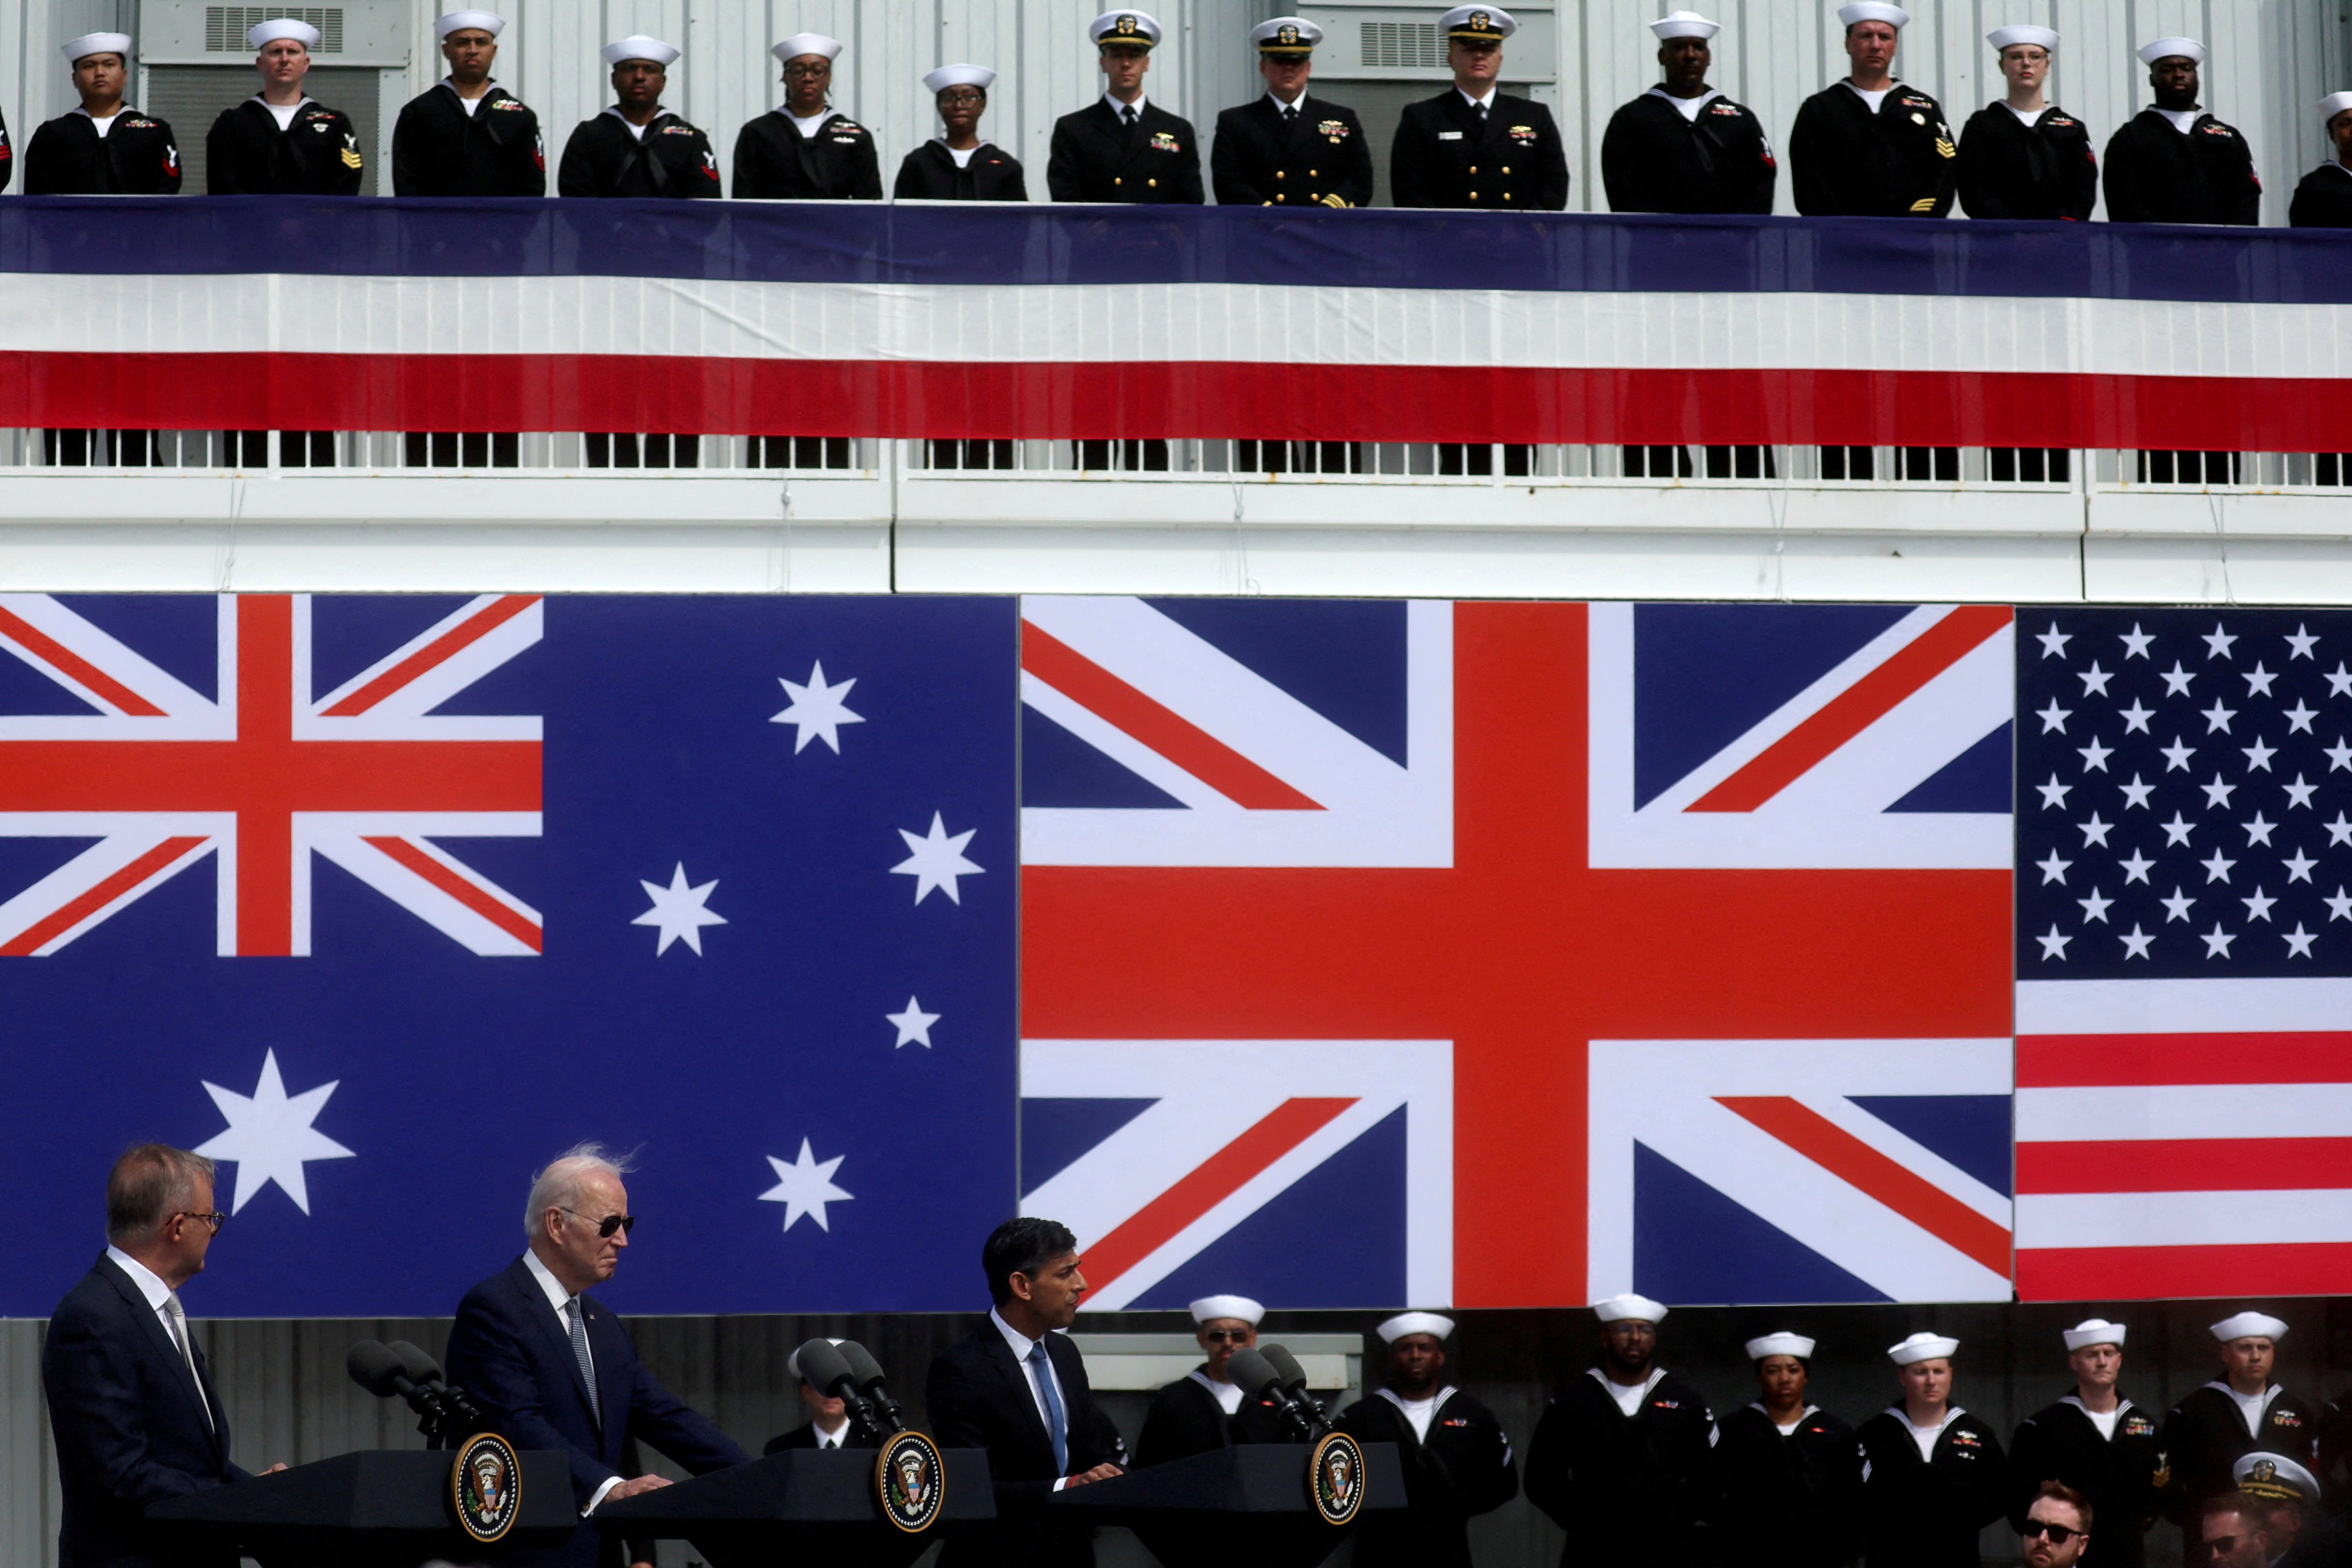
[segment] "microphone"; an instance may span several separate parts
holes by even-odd
[[[437,1443],[443,1429],[451,1423],[454,1415],[438,1392],[412,1377],[401,1354],[379,1342],[366,1339],[352,1345],[347,1354],[347,1373],[359,1385],[380,1397],[400,1396],[420,1417],[419,1430],[432,1442]]]
[[[1235,1351],[1225,1365],[1228,1377],[1244,1390],[1245,1397],[1263,1397],[1272,1404],[1297,1441],[1311,1441],[1328,1426],[1328,1420],[1318,1421],[1318,1415],[1309,1413],[1285,1385],[1282,1373],[1262,1351],[1245,1348]]]
[[[852,1370],[840,1350],[827,1339],[821,1337],[807,1341],[793,1354],[803,1380],[824,1394],[841,1399],[853,1429],[862,1437],[879,1446],[883,1434],[874,1407],[858,1390]]]
[[[488,1424],[482,1412],[461,1387],[446,1382],[441,1365],[415,1343],[404,1342],[391,1342],[385,1348],[399,1359],[408,1379],[437,1394],[451,1415],[464,1425],[467,1433],[483,1429]]]
[[[1294,1400],[1323,1427],[1329,1426],[1329,1418],[1323,1405],[1307,1391],[1307,1374],[1294,1355],[1280,1344],[1266,1344],[1259,1348],[1259,1354],[1277,1370],[1283,1388],[1293,1395]]]
[[[845,1340],[835,1349],[849,1368],[856,1385],[866,1394],[874,1407],[877,1419],[887,1434],[894,1435],[907,1429],[900,1407],[887,1391],[885,1373],[877,1360],[858,1342]]]

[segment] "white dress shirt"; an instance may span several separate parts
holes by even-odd
[[[830,1433],[812,1423],[816,1447],[819,1451],[843,1448],[848,1425],[845,1417],[843,1424]]]
[[[217,1426],[208,1400],[202,1396],[203,1380],[196,1374],[192,1342],[173,1322],[175,1294],[168,1284],[136,1259],[110,1244],[105,1254],[130,1277],[158,1318],[167,1338],[183,1355],[200,1396],[208,1426]],[[184,1325],[184,1308],[181,1325]]]
[[[1108,105],[1114,113],[1124,124],[1128,110],[1131,108],[1139,119],[1144,110],[1147,100],[1146,95],[1139,93],[1131,105],[1123,103],[1112,94],[1106,92],[1103,101]]]
[[[1029,1360],[1030,1352],[1042,1342],[1029,1338],[1010,1325],[993,1307],[989,1319],[1003,1336],[1024,1373],[1042,1424],[1051,1439],[1052,1422],[1041,1384],[1039,1364]],[[1048,1354],[1044,1361],[1043,1376],[1053,1380],[1054,1392],[1065,1414],[1065,1443],[1074,1441],[1076,1433],[1069,1424],[1070,1405]],[[1057,1478],[1052,1489],[1058,1491],[1064,1489],[1067,1478]]]
[[[1497,89],[1491,88],[1482,96],[1474,96],[1457,86],[1456,90],[1468,104],[1483,112],[1491,109]]]
[[[575,1299],[534,1252],[527,1250],[523,1257],[526,1267],[545,1295],[564,1335],[568,1351],[571,1319],[569,1305]],[[601,1484],[583,1510],[583,1516],[593,1511],[610,1491],[625,1479],[615,1475]],[[591,1347],[588,1355],[591,1375],[594,1371],[593,1352]],[[582,1309],[584,1338],[584,1305]]]

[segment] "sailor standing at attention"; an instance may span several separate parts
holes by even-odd
[[[1891,68],[1909,14],[1899,5],[1860,0],[1838,10],[1852,68],[1849,77],[1806,100],[1796,118],[1789,146],[1797,210],[1807,216],[1947,216],[1953,204],[1958,151],[1941,107],[1933,97],[1895,79]]]
[[[1966,123],[1958,146],[1959,199],[1967,215],[1975,218],[2088,220],[2097,198],[2097,161],[2085,123],[2047,100],[2044,90],[2059,34],[2043,26],[2018,26],[2000,28],[1988,35],[2009,88],[2004,100],[1977,111]],[[2103,1522],[2102,1540],[2113,1533],[2113,1522]],[[2101,1548],[2095,1544],[2087,1562],[2097,1562]]]

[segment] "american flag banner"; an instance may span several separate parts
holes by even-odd
[[[2021,611],[2019,660],[2017,1279],[2022,1300],[2343,1292],[2352,1286],[2352,1174],[2345,1132],[2352,1124],[2352,616],[2333,612],[2229,611]]]

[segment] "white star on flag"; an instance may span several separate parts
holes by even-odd
[[[829,1202],[852,1200],[853,1195],[830,1180],[846,1156],[822,1162],[814,1161],[810,1142],[805,1136],[796,1161],[790,1163],[772,1156],[765,1157],[778,1178],[778,1184],[760,1195],[760,1201],[781,1202],[787,1206],[782,1228],[788,1232],[803,1215],[814,1219],[821,1229],[829,1231],[826,1205]]]
[[[652,901],[651,908],[630,921],[634,925],[659,927],[657,958],[674,942],[682,939],[698,956],[702,954],[699,928],[728,923],[727,919],[704,906],[717,884],[716,879],[689,888],[681,862],[676,865],[672,883],[667,888],[640,879],[640,884]]]
[[[929,1048],[933,1045],[929,1036],[930,1026],[940,1020],[941,1014],[923,1012],[916,996],[910,995],[904,1012],[885,1015],[886,1020],[895,1026],[897,1034],[894,1048],[914,1042]]]
[[[945,832],[941,814],[936,811],[928,834],[922,837],[905,829],[898,830],[910,852],[908,858],[891,868],[892,873],[915,876],[918,879],[914,901],[919,905],[933,889],[943,890],[952,902],[960,904],[959,876],[982,874],[983,868],[963,856],[962,851],[978,831],[974,828],[951,836]]]
[[[789,723],[796,726],[795,756],[814,740],[821,740],[838,755],[841,752],[838,727],[865,721],[864,717],[845,708],[845,698],[857,678],[849,678],[835,685],[827,686],[821,660],[814,662],[808,683],[800,685],[780,677],[778,680],[792,700],[787,708],[771,718],[771,723]]]
[[[238,1173],[230,1213],[238,1213],[267,1185],[275,1181],[306,1216],[309,1213],[305,1162],[353,1157],[355,1152],[315,1130],[312,1123],[338,1086],[338,1079],[289,1098],[272,1049],[266,1052],[256,1089],[250,1098],[205,1080],[203,1085],[229,1127],[193,1151],[207,1158],[236,1163]]]

